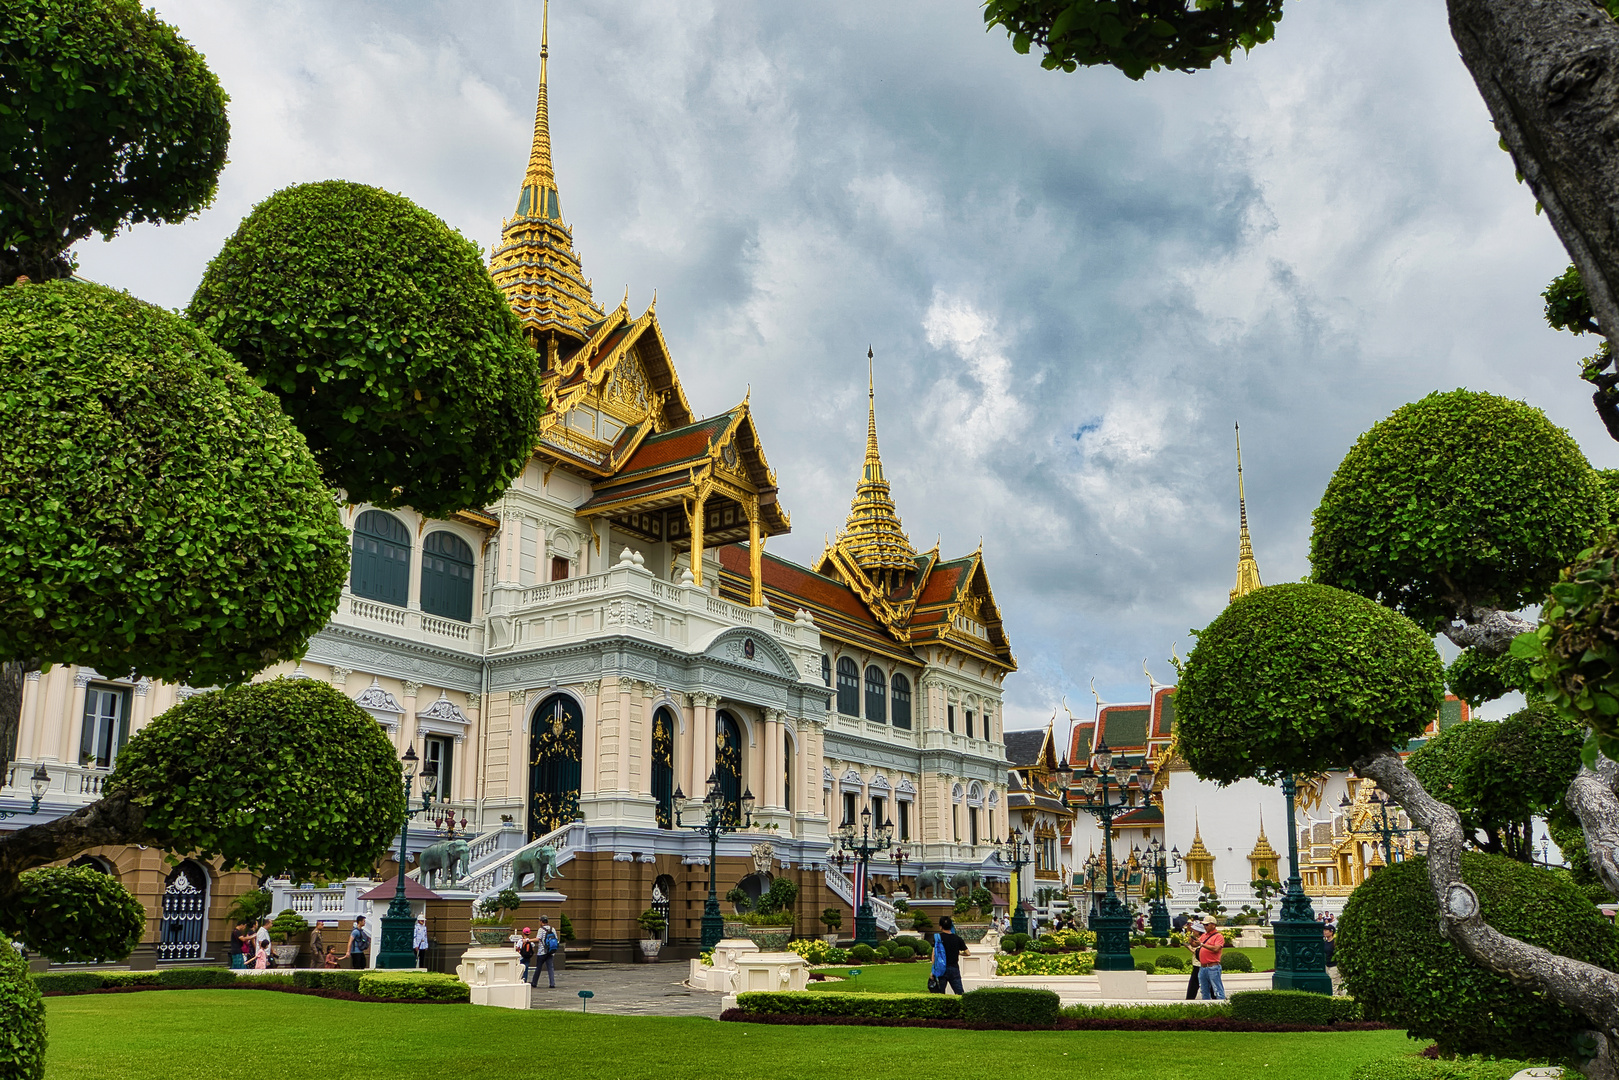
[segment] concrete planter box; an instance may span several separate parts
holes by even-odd
[[[956,923],[954,932],[968,943],[975,943],[982,942],[985,936],[993,927],[993,923]]]

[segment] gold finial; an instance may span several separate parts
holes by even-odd
[[[1143,660],[1143,671],[1147,678],[1149,683],[1149,693],[1150,697],[1155,695],[1159,687],[1148,666],[1148,661],[1146,657]]]
[[[839,539],[858,566],[876,579],[890,579],[915,569],[916,553],[901,525],[884,472],[879,451],[875,418],[874,351],[868,344],[868,436],[862,474],[845,528]]]
[[[520,201],[518,215],[560,219],[553,165],[548,116],[548,14],[549,0],[545,0],[542,10],[542,43],[540,53],[541,67],[531,154],[524,182],[525,195],[533,192],[527,207]]]
[[[1228,602],[1255,591],[1262,587],[1259,570],[1253,551],[1246,517],[1245,494],[1240,452],[1240,425],[1234,425],[1236,433],[1237,475],[1239,486],[1239,562],[1236,583],[1229,595]]]

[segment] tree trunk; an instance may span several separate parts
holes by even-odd
[[[144,827],[144,809],[130,801],[128,795],[120,792],[100,799],[70,814],[54,820],[12,832],[0,832],[0,901],[15,888],[17,875],[26,870],[61,860],[97,846],[146,843],[156,846]]]
[[[1487,656],[1499,656],[1507,653],[1513,639],[1521,633],[1535,629],[1535,624],[1512,613],[1493,608],[1473,607],[1462,600],[1465,618],[1447,623],[1442,630],[1446,637],[1460,648],[1473,648],[1480,654]]]
[[[1441,913],[1439,931],[1475,962],[1525,988],[1537,990],[1588,1019],[1606,1037],[1608,1047],[1619,1045],[1619,973],[1558,955],[1497,932],[1476,912],[1464,918],[1448,913],[1447,897],[1451,884],[1462,882],[1461,859],[1466,840],[1456,810],[1434,799],[1393,750],[1382,750],[1354,762],[1357,773],[1373,778],[1429,836],[1428,865],[1429,882]],[[1595,1076],[1612,1077],[1612,1057],[1605,1057],[1607,1064],[1597,1063]]]
[[[1565,804],[1575,813],[1581,824],[1587,846],[1589,861],[1610,894],[1619,899],[1619,764],[1600,756],[1595,770],[1582,766],[1565,795]]]
[[[1597,320],[1611,347],[1619,342],[1619,82],[1619,26],[1595,0],[1447,0],[1453,36],[1507,147],[1578,269]]]
[[[15,749],[20,727],[20,719],[25,675],[34,666],[18,661],[0,662],[0,783],[7,774],[10,764],[15,758]]]

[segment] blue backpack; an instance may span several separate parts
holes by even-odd
[[[945,973],[947,965],[946,954],[943,943],[943,932],[935,934],[931,974],[936,977],[940,977]]]

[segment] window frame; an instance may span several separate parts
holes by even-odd
[[[421,610],[426,614],[462,622],[471,622],[474,610],[476,574],[476,557],[470,545],[452,530],[441,528],[427,533],[422,542],[422,561],[419,600]],[[434,567],[430,560],[443,562],[446,566],[464,569],[464,575]],[[464,554],[429,548],[430,543],[438,546],[459,545]]]
[[[888,677],[878,665],[873,664],[866,667],[864,681],[864,717],[870,722],[886,724],[888,715]]]
[[[395,515],[375,508],[366,510],[357,517],[351,543],[351,561],[348,590],[356,597],[396,607],[408,607],[411,581],[411,561],[414,555],[408,526]],[[362,571],[362,554],[365,565]]]
[[[890,680],[890,695],[892,719],[892,726],[899,730],[912,730],[912,701],[910,680],[903,672],[895,671]]]
[[[81,740],[79,756],[80,768],[113,769],[118,754],[127,742],[130,732],[130,714],[132,703],[132,687],[102,682],[89,682],[86,687],[85,705],[81,715]],[[107,697],[117,703],[116,716],[107,716],[102,713],[100,705]],[[105,741],[108,751],[105,764],[97,751]],[[104,722],[106,726],[106,740],[102,738]]]
[[[842,715],[853,717],[860,717],[861,672],[858,664],[852,657],[844,656],[837,661],[837,711]]]

